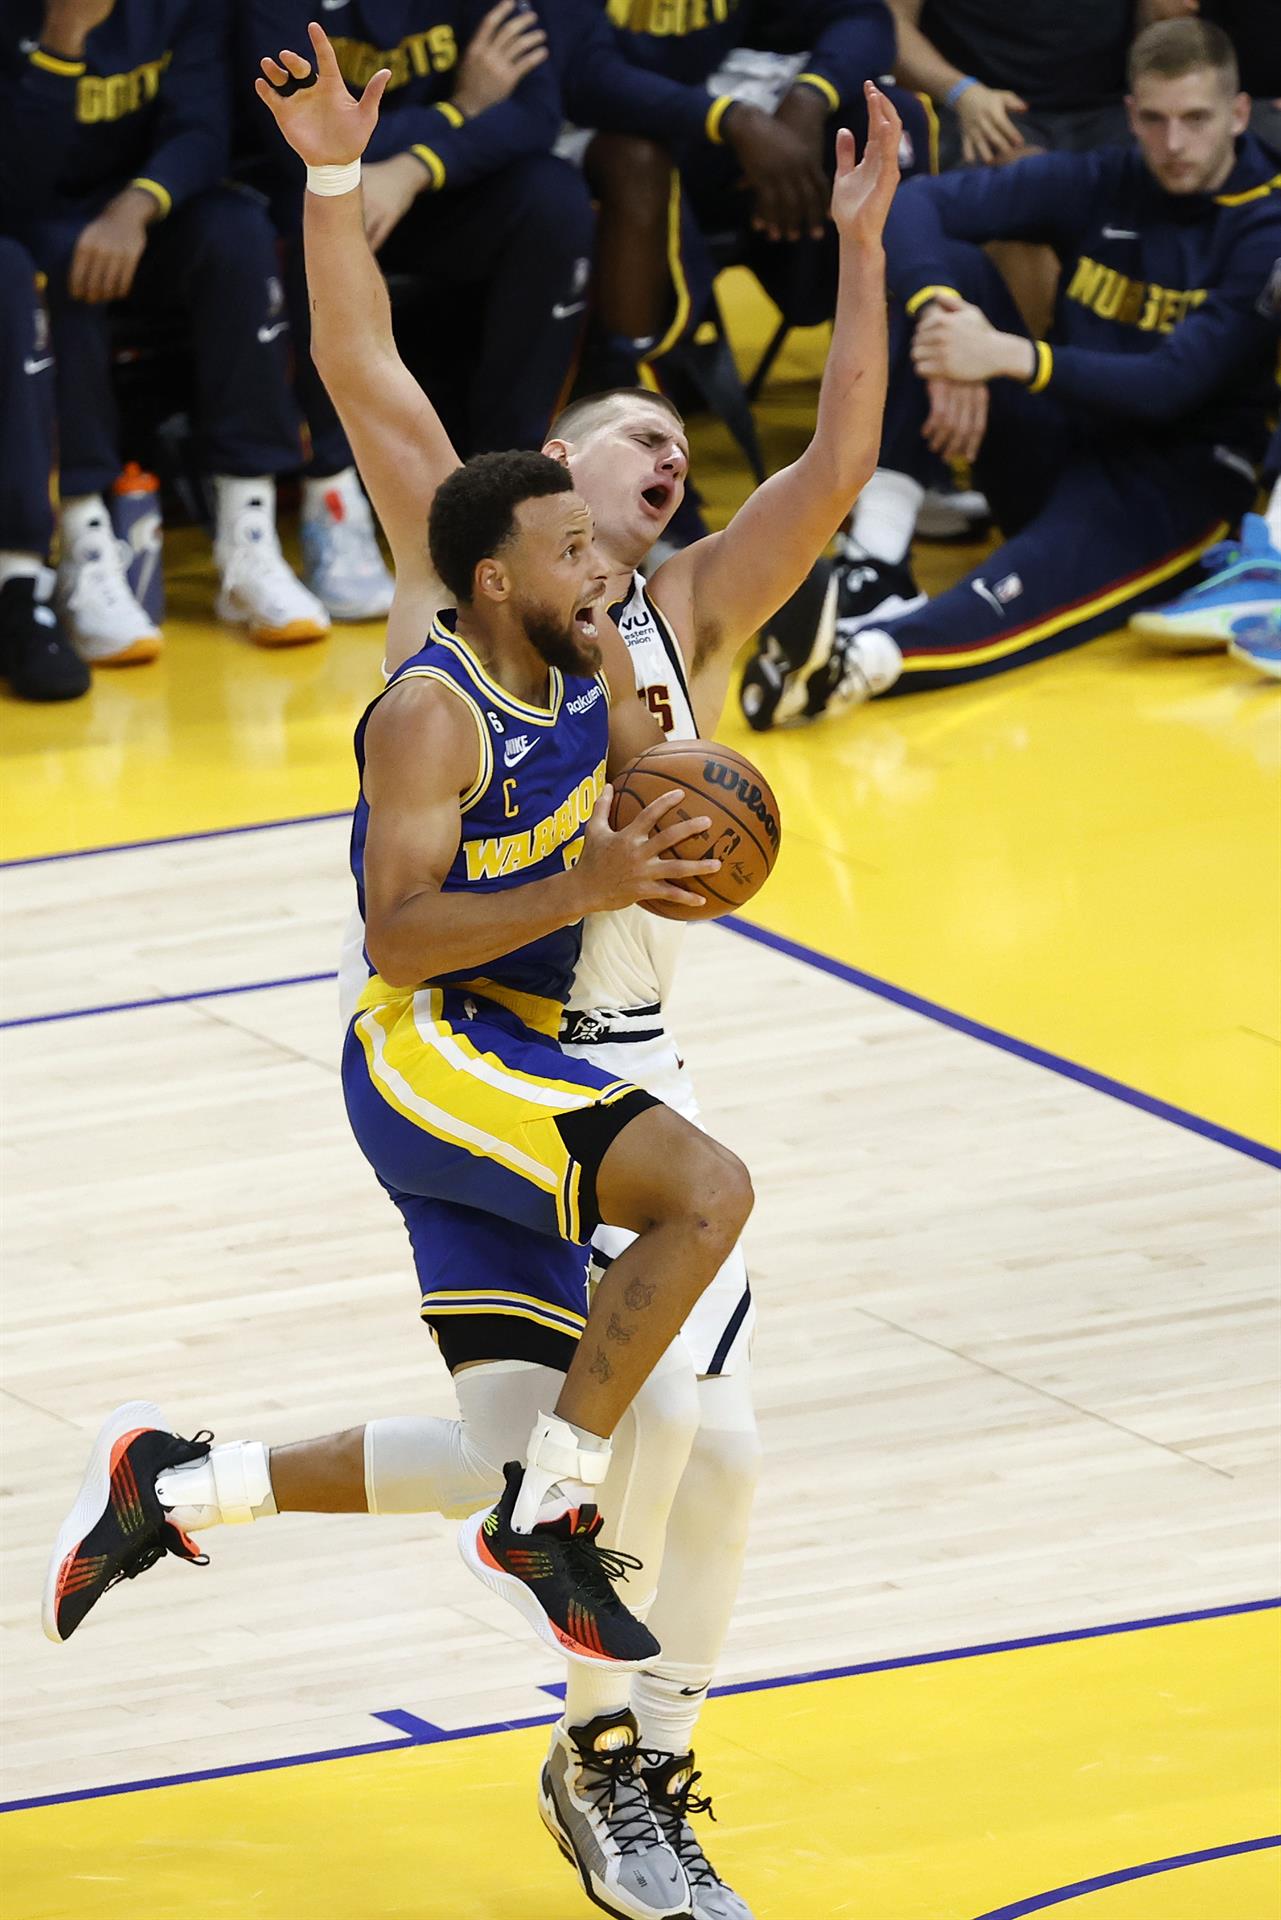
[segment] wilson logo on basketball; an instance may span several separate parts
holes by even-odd
[[[746,808],[761,824],[772,846],[777,848],[781,836],[777,817],[767,808],[760,786],[748,780],[731,766],[719,760],[708,758],[704,763],[704,778],[709,786],[722,788],[736,793]]]

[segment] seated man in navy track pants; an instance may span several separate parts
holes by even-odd
[[[329,0],[323,18],[345,80],[356,93],[381,66],[392,71],[362,181],[367,235],[384,273],[416,283],[428,294],[423,311],[408,310],[401,323],[407,350],[416,358],[420,343],[447,338],[451,362],[421,370],[463,453],[540,447],[573,365],[586,316],[594,224],[590,199],[578,172],[551,153],[562,122],[560,92],[550,61],[528,70],[507,97],[479,112],[458,98],[460,68],[493,0]],[[248,128],[256,175],[267,188],[291,254],[290,305],[299,342],[300,392],[318,457],[330,465],[350,458],[338,420],[305,352],[306,303],[300,240],[304,170],[275,135],[257,102]],[[240,66],[256,73],[259,58],[305,42],[308,0],[246,0],[239,28]],[[457,376],[457,354],[468,368],[465,381]]]
[[[58,608],[83,657],[95,665],[126,664],[154,659],[162,637],[130,590],[103,500],[122,465],[112,381],[113,320],[118,311],[177,319],[193,351],[197,448],[214,496],[218,615],[266,646],[319,639],[329,630],[325,610],[292,574],[280,551],[275,528],[274,477],[301,465],[301,421],[289,386],[288,333],[271,224],[257,198],[224,185],[230,135],[229,0],[9,0],[0,13],[0,182],[0,225],[26,247],[44,274],[55,361],[62,500]]]
[[[972,169],[904,186],[885,234],[892,301],[890,389],[880,467],[859,501],[819,619],[765,633],[740,692],[745,716],[757,728],[839,711],[872,695],[949,686],[1046,657],[1125,624],[1131,613],[1196,579],[1198,557],[1252,504],[1274,386],[1275,332],[1257,302],[1281,245],[1281,161],[1244,130],[1249,111],[1227,36],[1198,19],[1150,26],[1130,52],[1130,117],[1137,145],[1127,149],[1035,156],[1007,169]],[[918,591],[906,561],[931,450],[971,459],[1007,541],[981,566],[932,601]],[[1031,340],[982,242],[998,238],[1046,240],[1063,262],[1057,310],[1048,341]]]

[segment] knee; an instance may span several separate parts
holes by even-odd
[[[34,285],[35,273],[35,264],[24,247],[14,240],[0,236],[0,286],[6,294],[17,288],[27,289]]]
[[[666,221],[671,196],[672,160],[666,149],[647,139],[615,134],[598,134],[589,149],[587,163],[589,181],[603,207],[613,216],[636,222]]]
[[[583,253],[589,248],[596,221],[587,188],[579,171],[554,155],[542,155],[524,163],[512,180],[512,213],[523,233],[536,232],[540,249],[550,245],[567,254]]]
[[[191,236],[195,264],[201,269],[218,274],[259,279],[279,273],[279,260],[275,232],[264,208],[247,194],[230,187],[218,187],[200,194],[181,211]]]
[[[646,1478],[675,1486],[685,1468],[698,1433],[700,1416],[698,1381],[691,1364],[678,1365],[661,1364],[649,1377],[633,1400],[630,1411],[635,1425],[638,1458],[643,1459]],[[674,1355],[684,1351],[679,1341],[671,1350]]]
[[[690,1150],[682,1159],[675,1197],[676,1206],[685,1219],[688,1229],[710,1243],[715,1242],[727,1254],[739,1237],[754,1206],[754,1194],[750,1173],[738,1156],[706,1135],[696,1133]]]
[[[701,1510],[716,1518],[718,1529],[745,1529],[760,1475],[763,1448],[755,1425],[742,1430],[700,1427],[693,1441],[687,1471],[698,1484]]]

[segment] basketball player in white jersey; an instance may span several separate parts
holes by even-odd
[[[747,1373],[752,1310],[743,1258],[736,1251],[638,1397],[619,1431],[601,1504],[616,1544],[642,1561],[627,1592],[631,1610],[648,1618],[663,1654],[636,1676],[571,1665],[564,1720],[555,1729],[539,1786],[542,1817],[597,1906],[625,1920],[751,1920],[748,1907],[712,1869],[690,1828],[693,1732],[725,1636],[739,1578],[759,1451]],[[795,590],[842,523],[876,463],[887,374],[882,233],[898,172],[899,121],[869,86],[869,149],[856,168],[851,136],[841,135],[832,213],[840,238],[841,287],[813,442],[799,460],[761,487],[725,530],[672,557],[646,585],[637,568],[682,499],[690,452],[678,414],[662,397],[638,390],[577,402],[558,421],[545,450],[566,463],[593,515],[609,607],[629,648],[640,693],[672,738],[713,732],[739,648]],[[433,409],[397,355],[385,288],[363,236],[357,166],[376,119],[380,76],[357,103],[345,91],[320,28],[311,27],[319,81],[299,54],[262,63],[270,87],[258,89],[309,170],[305,233],[314,353],[393,551],[398,589],[388,628],[387,669],[416,652],[444,598],[424,552],[430,499],[459,461]],[[156,1494],[181,1533],[286,1511],[470,1512],[488,1499],[564,1369],[545,1345],[452,1366],[462,1420],[399,1418],[269,1452],[256,1441],[217,1446],[158,1476]],[[682,929],[637,909],[589,921],[562,1040],[696,1118],[695,1097],[662,1018]],[[343,989],[349,1003],[366,976],[358,925],[344,957]],[[600,1234],[592,1258],[606,1264],[626,1238]],[[445,1347],[446,1310],[423,1304]]]

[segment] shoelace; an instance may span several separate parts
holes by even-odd
[[[691,1886],[708,1888],[725,1884],[710,1863],[689,1823],[690,1815],[706,1813],[714,1823],[716,1816],[710,1795],[693,1793],[695,1783],[702,1778],[701,1771],[693,1771],[680,1789],[651,1798],[650,1803],[662,1835],[676,1853]],[[639,1756],[642,1764],[656,1766],[668,1762],[669,1756],[663,1753],[645,1751]]]
[[[611,1752],[580,1755],[582,1776],[581,1790],[596,1812],[606,1815],[612,1837],[623,1853],[640,1851],[661,1843],[663,1838],[653,1806],[637,1771],[639,1757],[636,1749],[628,1747]]]
[[[614,1582],[627,1582],[629,1571],[640,1570],[643,1563],[638,1558],[616,1549],[601,1548],[589,1534],[575,1534],[562,1544],[565,1568],[585,1595],[606,1610],[620,1610],[623,1604],[614,1591]]]

